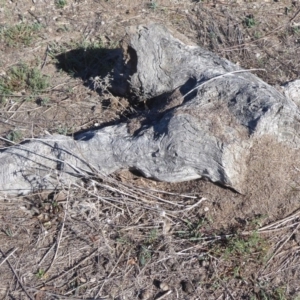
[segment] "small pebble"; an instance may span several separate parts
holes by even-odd
[[[146,300],[150,299],[151,295],[151,294],[150,290],[146,290],[142,291],[142,292],[139,297],[141,300]]]
[[[210,263],[208,263],[210,262],[206,260],[202,260],[200,264],[201,264],[202,267],[208,267]]]
[[[168,291],[169,290],[169,286],[164,282],[161,282],[159,285],[160,289],[164,291]]]

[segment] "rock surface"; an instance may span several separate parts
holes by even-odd
[[[44,189],[54,189],[71,183],[82,177],[87,177],[96,172],[107,175],[121,169],[137,170],[147,177],[162,181],[177,182],[200,178],[205,178],[241,192],[245,191],[245,180],[249,163],[248,159],[252,146],[265,136],[272,138],[289,149],[298,149],[300,145],[299,134],[300,116],[298,107],[291,97],[286,97],[250,72],[197,46],[185,44],[171,35],[162,25],[153,25],[129,28],[123,43],[123,57],[115,71],[112,89],[117,93],[129,96],[136,101],[146,101],[150,108],[149,112],[129,122],[79,134],[74,138],[56,135],[30,141],[0,152],[1,169],[0,178],[0,191],[10,194],[21,194]]]

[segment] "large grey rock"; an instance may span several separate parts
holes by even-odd
[[[78,178],[87,177],[96,172],[106,175],[120,169],[132,169],[137,170],[147,177],[162,181],[177,182],[200,178],[205,178],[241,192],[245,190],[245,177],[248,166],[248,155],[254,142],[265,136],[272,137],[279,143],[284,143],[288,148],[295,149],[300,147],[299,132],[299,109],[295,103],[248,71],[197,46],[188,45],[175,38],[162,26],[155,24],[130,28],[123,44],[124,59],[120,61],[112,83],[112,88],[115,92],[129,96],[137,101],[146,101],[151,110],[128,123],[112,126],[78,135],[76,139],[60,136],[50,136],[10,148],[0,153],[1,170],[0,177],[0,190],[11,194],[18,193],[27,193],[35,190],[52,189],[72,183]]]
[[[300,79],[299,79],[289,82],[283,86],[284,90],[283,91],[285,96],[295,102],[295,103],[299,108],[300,106]]]

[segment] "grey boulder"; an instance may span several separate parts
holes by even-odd
[[[270,138],[290,149],[298,149],[300,145],[299,134],[299,109],[295,102],[295,96],[284,95],[247,70],[242,69],[236,65],[198,46],[185,44],[171,34],[165,27],[155,24],[146,26],[130,27],[123,43],[123,54],[114,71],[110,89],[116,93],[129,97],[134,101],[143,101],[150,108],[128,122],[78,134],[74,138],[56,135],[33,140],[7,149],[0,152],[1,171],[0,176],[0,191],[9,194],[21,194],[42,190],[59,188],[63,185],[69,185],[82,178],[88,178],[98,172],[104,176],[121,169],[137,170],[145,177],[161,181],[176,182],[204,178],[243,193],[247,184],[245,180],[249,164],[248,157],[254,143],[266,137]]]

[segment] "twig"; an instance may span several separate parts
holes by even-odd
[[[296,213],[285,218],[268,225],[265,226],[257,230],[260,231],[265,231],[267,229],[273,229],[274,226],[275,228],[275,229],[282,225],[299,217],[300,212],[299,211],[297,212]]]
[[[297,16],[300,12],[300,8],[289,21],[289,23],[293,21]]]
[[[59,249],[60,243],[63,233],[67,213],[69,200],[69,192],[68,194],[66,202],[66,206],[63,220],[61,229],[60,234],[57,240],[57,244],[55,253],[51,263],[49,267],[46,271],[45,274],[49,272],[52,267],[57,256],[58,251]],[[70,185],[69,187],[69,191],[70,191]]]
[[[250,69],[246,70],[238,70],[219,75],[212,78],[200,84],[199,84],[184,95],[181,97],[184,98],[195,90],[212,81],[226,76],[238,73],[250,72],[255,71],[267,71],[264,69]]]
[[[41,24],[41,22],[39,18],[30,10],[27,10],[28,13],[33,17],[34,17],[35,20],[40,24]],[[34,1],[33,3],[35,3]]]
[[[103,184],[93,181],[96,185],[100,185],[104,187],[104,188],[108,188],[114,191],[116,191],[127,196],[130,196],[136,199],[140,200],[142,199],[138,196],[140,195],[135,195],[139,192],[146,195],[150,196],[156,200],[170,204],[176,206],[183,206],[185,205],[178,204],[161,198],[154,195],[150,194],[145,191],[132,187],[127,187],[126,185],[122,184],[122,190],[116,188]],[[131,192],[134,190],[135,194]],[[128,191],[127,193],[125,190],[125,189]],[[121,185],[120,183],[117,184]]]
[[[206,198],[202,198],[201,200],[196,203],[192,205],[191,205],[186,208],[182,210],[173,211],[173,213],[177,213],[184,212],[188,211],[194,208],[200,204],[204,201],[208,200]]]
[[[18,248],[13,249],[2,261],[1,260],[0,266],[13,254],[14,254],[17,249],[18,251]]]
[[[9,119],[10,121],[15,115],[18,111],[23,105],[25,102],[24,100],[17,109],[13,114],[14,115],[11,115],[6,121],[7,123]],[[9,112],[12,110],[7,111]]]
[[[120,256],[118,260],[108,276],[104,281],[97,293],[95,297],[96,299],[98,296],[101,292],[105,284],[110,277],[114,271],[115,269],[118,265],[126,250],[124,250],[122,254]]]
[[[41,71],[43,69],[46,63],[48,56],[48,54],[50,50],[49,44],[47,44],[47,49],[46,47],[45,55],[43,63],[41,67]]]
[[[182,194],[170,192],[161,190],[154,189],[152,188],[148,188],[149,191],[152,191],[165,194],[169,195],[173,195],[185,198],[197,199],[198,198],[197,196],[193,196]]]
[[[103,201],[103,202],[108,204],[122,211],[123,211],[123,209],[117,206],[106,200],[102,197],[101,196],[96,194],[81,186],[75,183],[72,184],[72,185],[86,192],[90,195],[94,196],[95,197],[99,200]],[[116,200],[115,198],[114,200],[111,200],[118,203],[122,203],[121,202]]]
[[[71,268],[66,271],[62,272],[61,274],[54,277],[53,277],[46,282],[42,284],[35,287],[35,288],[39,288],[45,285],[47,285],[55,280],[60,278],[62,277],[73,270],[80,265],[93,256],[98,250],[99,249],[96,249],[86,257]]]
[[[7,256],[6,261],[10,268],[13,273],[17,279],[17,280],[20,285],[22,289],[30,300],[34,300],[35,299],[31,297],[26,290],[21,281],[18,275],[15,271],[13,267],[10,263],[8,259],[8,258]],[[0,247],[0,251],[2,255],[2,256],[6,257],[2,250],[1,249]]]
[[[56,243],[53,243],[51,247],[50,247],[46,253],[42,258],[38,264],[39,267],[45,259],[54,247]]]
[[[226,292],[231,300],[235,300],[235,299],[228,288],[224,281],[219,277],[216,267],[215,268],[214,264],[211,264],[213,265],[213,268],[215,272],[216,277],[224,288]]]
[[[3,110],[0,110],[0,113],[14,113],[12,114],[17,113],[23,113],[33,111],[40,109],[41,109],[41,106],[31,109],[19,111],[20,110],[10,111],[12,110],[7,111]]]
[[[289,236],[285,239],[283,243],[276,249],[272,255],[268,260],[266,263],[266,264],[263,271],[267,268],[270,262],[278,253],[283,247],[291,238],[299,228],[300,227],[300,223],[299,223]]]
[[[156,299],[156,300],[160,300],[164,298],[172,293],[172,290],[170,290],[168,291],[162,295],[157,298]]]

